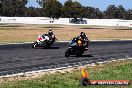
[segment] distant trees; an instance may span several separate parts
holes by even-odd
[[[130,9],[126,11],[126,19],[129,20],[131,19],[132,21],[132,9]]]
[[[122,5],[121,5],[117,7],[115,5],[111,5],[106,9],[108,10],[104,11],[104,13],[106,16],[106,17],[111,19],[112,18],[121,19],[125,19],[126,18],[126,14],[127,14],[125,10]]]
[[[26,8],[25,10],[25,14],[22,16],[29,17],[44,17],[45,16],[44,11],[44,9],[42,8],[28,7],[30,8]]]
[[[67,0],[63,5],[58,1],[60,0],[36,0],[41,6],[41,8],[30,7],[26,7],[28,0],[0,0],[0,15],[3,16],[10,16],[8,17],[14,16],[18,16],[35,17],[49,17],[54,19],[55,18],[59,19],[58,18],[62,17],[67,18],[65,17],[77,19],[78,18],[82,18],[99,19],[130,19],[128,20],[132,19],[132,9],[130,9],[126,10],[122,5],[117,6],[113,5],[109,5],[105,11],[101,11],[97,8],[86,6],[82,6],[79,2],[71,0]]]
[[[15,16],[23,16],[25,13],[25,9],[26,9],[25,5],[27,4],[27,0],[13,0],[13,6],[12,6],[14,11],[13,14]]]
[[[55,18],[59,18],[61,15],[62,4],[58,1],[56,0],[45,0],[42,6],[44,7],[42,7],[44,10],[45,16],[48,17]]]
[[[78,2],[74,1],[76,2],[72,2],[72,0],[69,0],[65,2],[63,7],[62,8],[62,17],[66,17],[75,18],[75,19],[81,17],[83,8],[82,9],[82,5]]]
[[[1,13],[0,15],[6,16],[10,16],[8,17],[13,16],[23,16],[25,12],[26,7],[24,6],[27,4],[27,0],[0,0],[1,4],[1,9],[0,7],[1,11],[0,9]]]
[[[0,14],[1,16],[3,12],[2,9],[2,2],[0,0]]]
[[[103,15],[102,10],[101,12],[98,8],[88,7],[83,7],[83,10],[82,17],[86,18],[90,18],[95,19],[93,18],[99,19],[103,18]]]

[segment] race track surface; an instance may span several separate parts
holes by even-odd
[[[103,61],[115,59],[120,59],[130,57],[132,57],[132,41],[107,41],[103,42],[91,42],[89,48],[89,50],[84,53],[82,57],[76,57],[74,56],[67,58],[63,55],[68,47],[68,43],[56,43],[49,49],[44,49],[40,48],[38,49],[34,49],[30,46],[32,46],[32,44],[20,44],[4,45],[0,45],[0,76],[8,74],[12,74],[22,72],[30,71],[34,70],[38,70],[54,68],[70,66],[77,65],[84,65],[89,63],[93,63]]]

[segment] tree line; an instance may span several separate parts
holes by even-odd
[[[73,19],[81,18],[98,19],[126,19],[131,20],[132,18],[132,9],[130,9],[126,10],[122,5],[117,6],[113,5],[109,5],[106,9],[105,11],[102,11],[98,8],[96,8],[88,6],[84,6],[80,4],[80,3],[76,1],[68,0],[63,5],[57,0],[37,0],[40,2],[38,2],[41,6],[41,8],[30,7],[26,7],[26,6],[28,2],[27,0],[0,0],[0,16],[17,17],[44,17],[57,18],[57,19],[61,17],[66,18],[75,18]]]

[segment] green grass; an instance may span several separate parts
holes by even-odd
[[[22,81],[14,80],[13,82],[9,82],[9,80],[7,83],[1,84],[0,88],[84,88],[84,87],[80,85],[81,73],[79,70],[76,70],[70,73],[58,73],[54,74],[46,75],[40,78],[38,78],[27,80],[20,80]],[[115,80],[119,79],[128,80],[132,80],[132,61],[129,61],[125,62],[121,62],[109,64],[102,66],[92,67],[88,67],[89,77],[89,78],[93,80],[100,79],[115,79]],[[99,88],[132,88],[132,85],[128,85],[130,86],[88,86],[85,88],[96,88],[94,87]]]

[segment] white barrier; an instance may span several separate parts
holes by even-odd
[[[107,26],[123,26],[132,27],[132,20],[127,20],[113,19],[86,19],[88,24],[94,25]]]
[[[66,18],[52,19],[45,17],[0,17],[0,23],[4,23],[7,24],[5,23],[9,24],[7,23],[23,24],[61,24],[74,25],[78,25],[78,23],[70,23],[70,22],[72,18]],[[88,19],[84,18],[83,21],[86,21],[83,23],[79,23],[79,25],[92,25],[107,26],[123,26],[132,27],[132,20],[128,20],[114,19]]]

